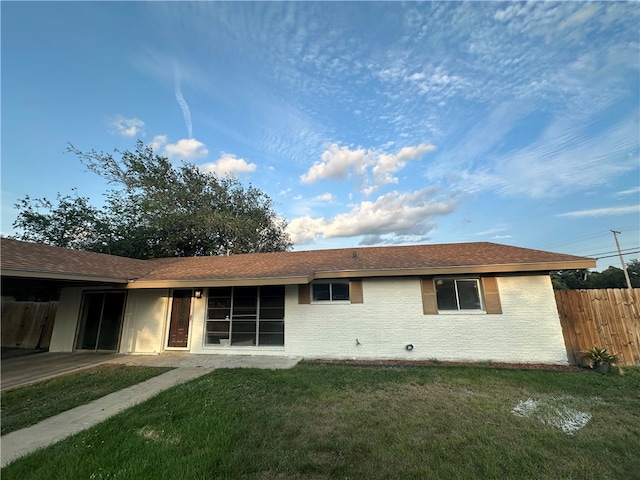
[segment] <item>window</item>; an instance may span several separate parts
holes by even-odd
[[[317,282],[311,284],[312,290],[312,301],[317,302],[350,301],[349,288],[349,281],[336,281],[334,282]]]
[[[471,312],[484,312],[488,314],[503,314],[498,286],[498,278],[494,276],[483,276],[479,279],[469,278],[436,278],[428,277],[420,279],[423,313],[425,315],[436,315],[440,312],[454,312],[458,311]],[[479,283],[482,287],[480,290]]]
[[[284,286],[264,286],[262,287],[221,287],[209,289],[205,341],[205,345],[266,346],[284,346]]]
[[[439,311],[474,310],[482,310],[482,306],[479,279],[435,279],[436,290],[437,306]]]

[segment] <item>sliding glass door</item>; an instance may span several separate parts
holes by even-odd
[[[126,297],[126,292],[88,292],[84,294],[82,312],[76,345],[76,349],[91,350],[104,350],[117,351]]]

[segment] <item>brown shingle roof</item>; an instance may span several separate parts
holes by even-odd
[[[373,247],[234,255],[226,257],[196,257],[143,261],[2,239],[2,269],[21,267],[33,271],[57,271],[124,279],[137,278],[129,287],[145,288],[186,284],[203,286],[236,283],[305,283],[315,278],[450,274],[459,273],[490,273],[589,268],[595,267],[595,259],[497,244],[489,242],[404,246]]]
[[[478,243],[375,247],[234,255],[227,257],[211,257],[187,258],[168,263],[143,278],[141,282],[215,280],[278,279],[296,279],[308,281],[314,278],[327,278],[339,276],[370,276],[426,274],[480,271],[491,272],[549,270],[564,268],[595,268],[595,261],[587,258],[484,242]]]
[[[2,275],[38,278],[59,278],[69,280],[83,280],[126,283],[128,278],[134,278],[143,276],[157,267],[153,262],[57,247],[3,238],[0,241],[0,264],[2,271]]]

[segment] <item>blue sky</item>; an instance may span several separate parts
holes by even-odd
[[[313,2],[1,2],[2,19],[2,234],[12,234],[16,201],[26,195],[36,198],[70,193],[73,187],[99,204],[108,186],[65,150],[68,141],[82,151],[133,149],[138,138],[177,163],[184,159],[207,171],[233,174],[266,192],[287,222],[296,250],[371,245],[489,241],[582,255],[609,256],[616,248],[610,229],[620,230],[621,247],[628,252],[640,251],[640,51],[639,44],[640,4],[634,2],[482,3]],[[598,261],[598,269],[620,264],[614,256]]]

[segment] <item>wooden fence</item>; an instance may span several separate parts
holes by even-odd
[[[559,290],[554,291],[565,341],[569,362],[576,363],[581,351],[597,346],[618,355],[619,365],[640,366],[640,288],[630,289]]]
[[[58,302],[53,301],[49,302],[7,302],[2,305],[1,320],[1,346],[29,349],[43,348],[48,349],[50,343]]]

